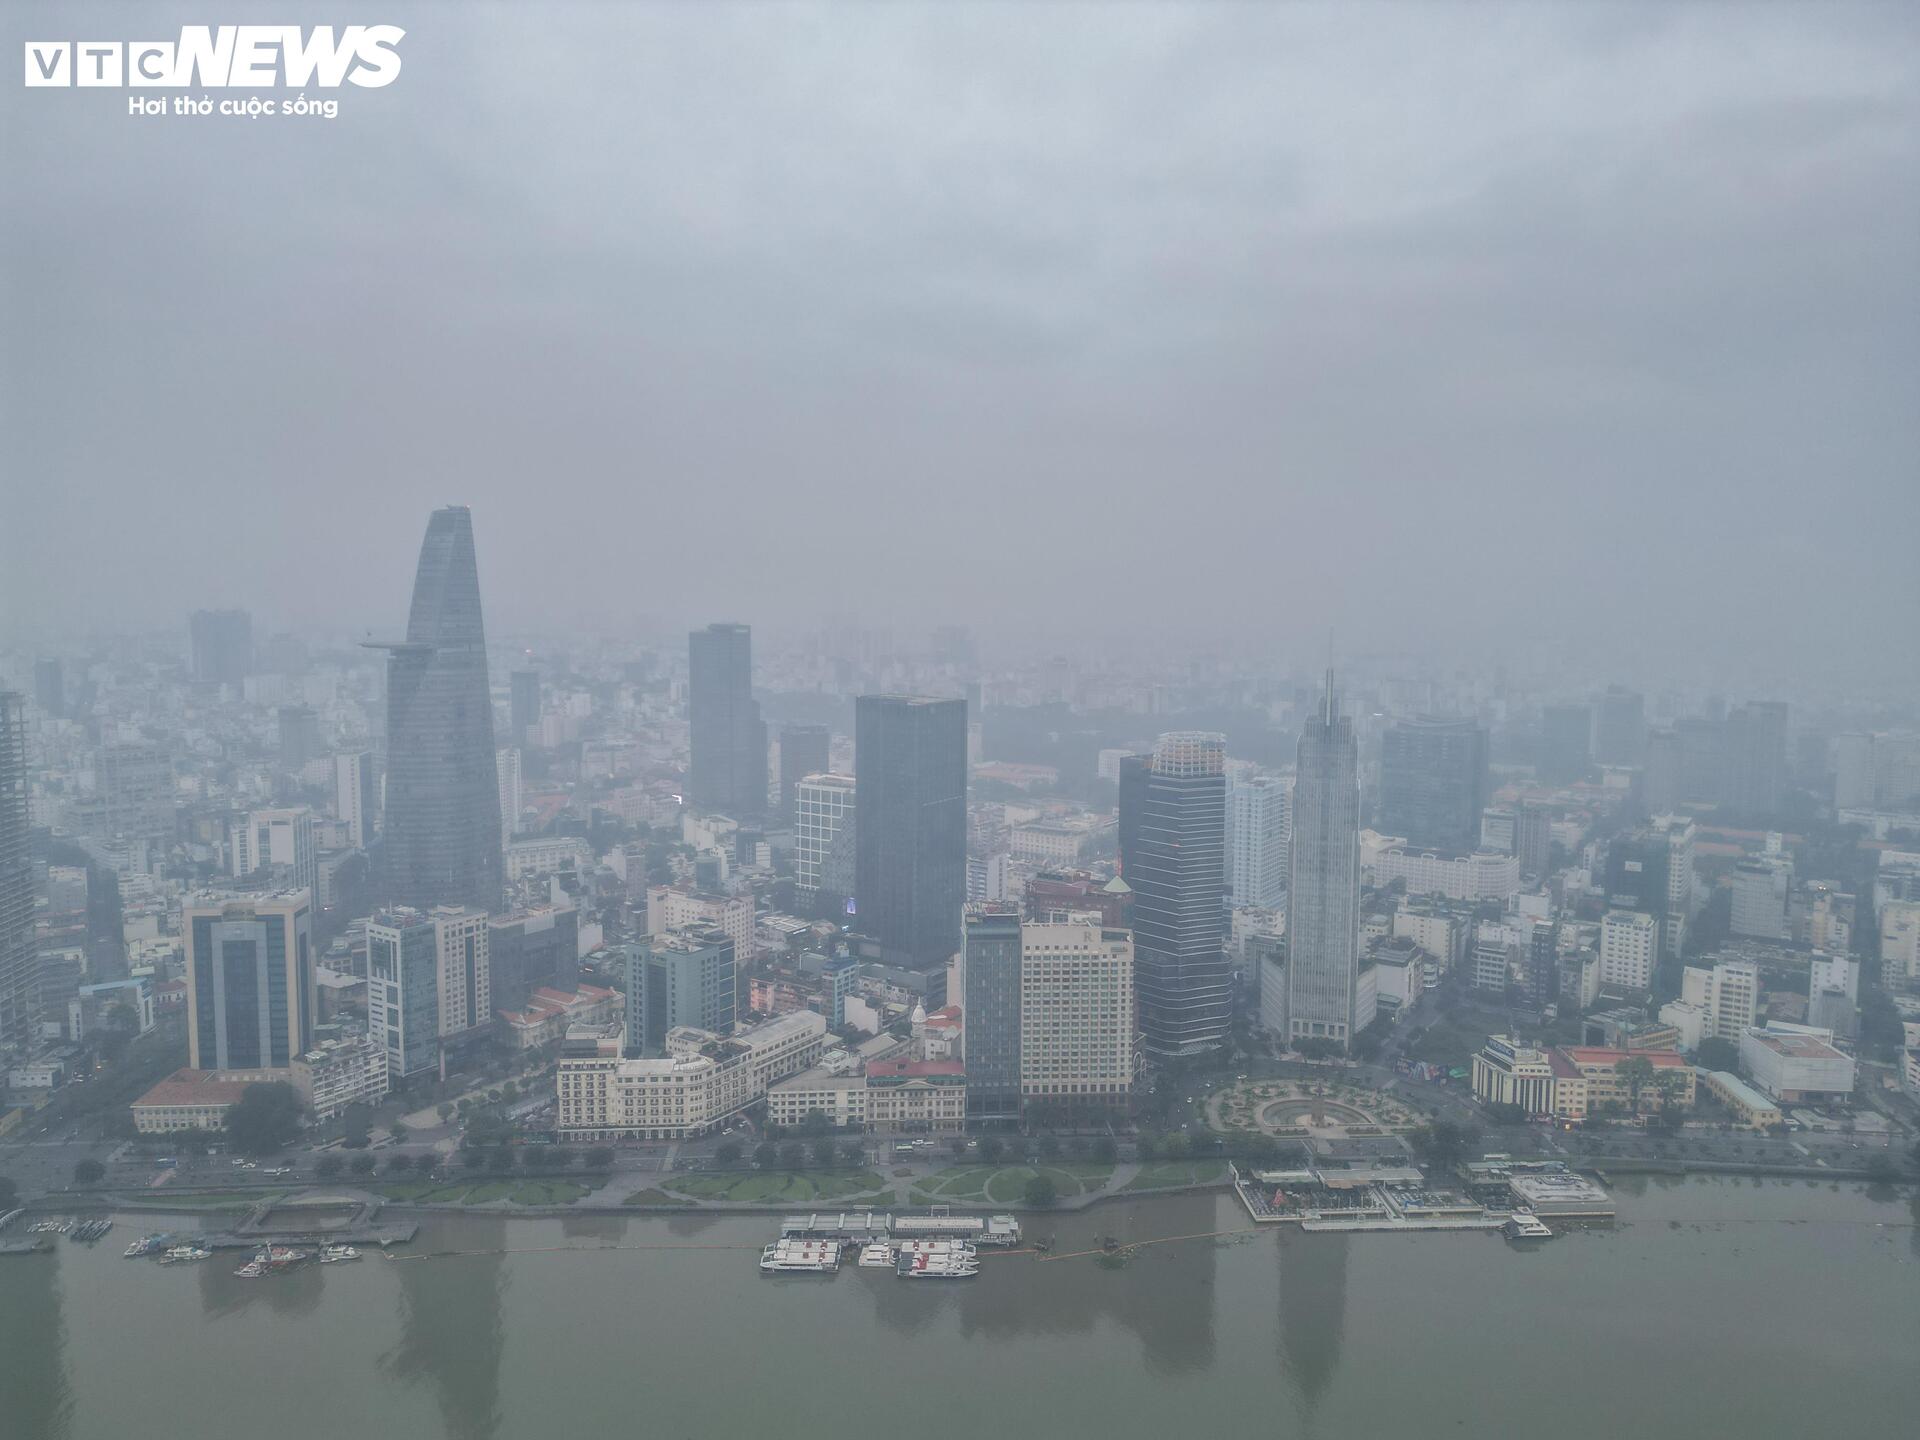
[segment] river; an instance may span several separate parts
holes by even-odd
[[[754,1252],[775,1230],[772,1217],[432,1218],[412,1249],[496,1253],[390,1262],[379,1258],[249,1282],[231,1274],[241,1255],[164,1268],[119,1254],[138,1230],[194,1222],[125,1217],[96,1248],[60,1241],[55,1256],[0,1258],[0,1432],[10,1440],[114,1440],[143,1435],[219,1440],[298,1440],[323,1436],[479,1440],[576,1435],[819,1437],[898,1432],[923,1440],[1012,1436],[1209,1436],[1244,1427],[1261,1436],[1550,1435],[1554,1438],[1909,1433],[1920,1408],[1920,1251],[1914,1203],[1883,1189],[1727,1178],[1624,1182],[1619,1223],[1519,1250],[1488,1234],[1306,1235],[1289,1229],[1145,1247],[1124,1270],[1081,1259],[991,1258],[974,1281],[912,1282],[849,1265],[836,1277],[763,1278]],[[1228,1195],[1155,1197],[1027,1223],[1071,1251],[1110,1231],[1131,1238],[1238,1229],[1247,1221]]]

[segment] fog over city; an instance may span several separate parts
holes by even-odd
[[[1501,659],[1580,654],[1641,679],[1868,678],[1920,620],[1919,338],[1920,128],[1912,6],[420,6],[347,15],[336,6],[10,5],[7,37],[169,34],[181,23],[384,21],[406,27],[402,81],[347,95],[332,122],[129,118],[121,91],[0,90],[7,508],[0,637],[15,644],[151,626],[244,599],[268,626],[348,632],[394,627],[428,510],[471,505],[490,626],[666,632],[725,613],[760,625],[968,623],[986,639],[1316,655],[1333,629],[1347,651]]]

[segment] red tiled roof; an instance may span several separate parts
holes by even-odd
[[[174,1072],[132,1103],[136,1106],[180,1106],[236,1103],[249,1085],[258,1082],[251,1080],[231,1080],[221,1078],[221,1072],[198,1071],[183,1067]]]

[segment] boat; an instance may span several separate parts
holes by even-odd
[[[213,1253],[211,1249],[195,1244],[171,1246],[159,1255],[159,1261],[162,1265],[203,1260],[210,1258]]]
[[[896,1262],[896,1274],[903,1278],[967,1278],[978,1274],[978,1261],[970,1254],[965,1255],[955,1254],[903,1253]]]
[[[159,1253],[173,1242],[174,1236],[168,1233],[161,1232],[144,1235],[130,1243],[122,1254],[127,1258],[138,1258]]]
[[[961,1257],[970,1260],[977,1259],[977,1248],[967,1241],[948,1239],[929,1239],[899,1242],[895,1247],[897,1254],[915,1256]]]
[[[361,1259],[361,1253],[351,1245],[329,1245],[322,1246],[319,1256],[319,1264],[330,1264]]]
[[[769,1244],[763,1250],[759,1268],[765,1273],[803,1273],[830,1274],[836,1272],[841,1262],[841,1247],[837,1241],[783,1239]]]
[[[235,1270],[234,1274],[238,1277],[245,1278],[259,1278],[267,1274],[267,1268],[258,1258],[247,1262]]]
[[[1532,1213],[1519,1212],[1509,1217],[1502,1227],[1502,1232],[1507,1239],[1519,1241],[1530,1240],[1542,1240],[1552,1238],[1553,1232]]]
[[[895,1264],[895,1253],[892,1246],[884,1242],[874,1242],[866,1245],[861,1249],[858,1261],[860,1266],[879,1268],[892,1268]]]

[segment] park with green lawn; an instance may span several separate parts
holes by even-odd
[[[700,1172],[676,1174],[659,1182],[659,1187],[678,1196],[697,1201],[726,1201],[740,1203],[779,1204],[850,1200],[877,1203],[891,1203],[891,1193],[884,1178],[874,1171],[790,1171]]]
[[[1115,1169],[1113,1165],[1094,1162],[1033,1163],[1019,1163],[1008,1165],[959,1165],[935,1173],[916,1183],[911,1194],[915,1203],[1014,1204],[1026,1202],[1029,1183],[1041,1176],[1051,1181],[1056,1200],[1067,1200],[1097,1192],[1110,1183]]]

